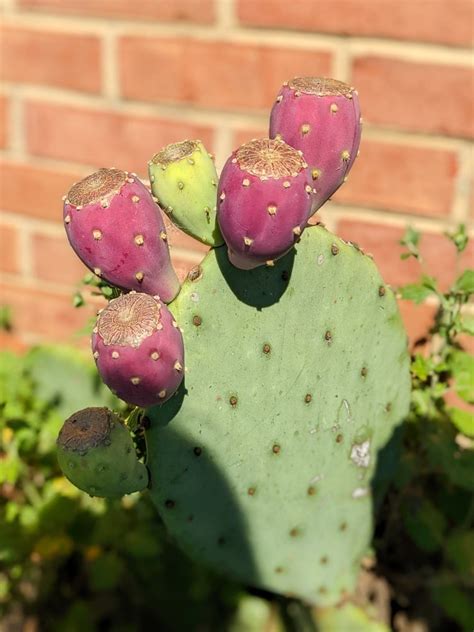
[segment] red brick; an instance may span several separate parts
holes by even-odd
[[[242,129],[234,130],[233,135],[232,144],[232,148],[235,149],[247,142],[255,138],[260,138],[264,137],[268,135],[269,129],[268,124],[250,129]]]
[[[450,45],[469,46],[472,41],[473,6],[471,0],[318,0],[317,4],[312,0],[259,0],[238,0],[237,12],[241,23],[251,26],[258,26],[357,36],[381,37],[448,44]]]
[[[62,196],[67,192],[74,182],[81,178],[80,174],[67,171],[36,167],[32,165],[15,162],[0,161],[0,167],[2,174],[0,192],[0,205],[2,210],[27,215],[35,218],[62,221]]]
[[[367,140],[362,140],[360,157],[356,161],[349,175],[347,183],[343,185],[333,197],[334,201],[378,208],[406,213],[430,216],[441,216],[450,214],[455,190],[455,181],[458,169],[458,158],[456,153],[443,149],[436,149]]]
[[[194,253],[206,253],[209,247],[183,232],[172,223],[164,213],[162,213],[165,224],[168,237],[168,243],[171,248],[179,248],[185,250],[191,251]]]
[[[11,332],[0,331],[0,349],[3,351],[8,351],[14,353],[18,355],[22,354],[27,351],[28,347],[22,340],[19,336]]]
[[[385,281],[395,287],[418,280],[422,272],[426,273],[437,278],[442,289],[446,289],[454,281],[456,274],[456,252],[454,246],[447,238],[440,234],[427,232],[422,233],[420,249],[424,259],[423,268],[412,258],[404,261],[400,259],[400,254],[407,249],[397,244],[405,232],[403,228],[347,218],[338,221],[337,234],[342,238],[355,242],[367,252],[372,254],[378,266]],[[467,266],[471,267],[474,255],[474,242],[471,241],[467,249],[463,253],[457,266],[460,271]]]
[[[359,57],[354,60],[352,81],[359,91],[362,111],[364,119],[372,124],[423,132],[464,137],[474,137],[473,99],[474,91],[473,74],[469,67],[413,62],[372,55]]]
[[[331,57],[328,52],[297,48],[266,46],[255,43],[243,44],[217,40],[204,41],[190,37],[163,37],[157,38],[128,36],[122,38],[119,44],[120,80],[124,97],[140,100],[182,102],[209,108],[236,109],[264,109],[271,105],[282,82],[296,74],[326,74],[330,72]]]
[[[72,286],[78,283],[84,277],[88,270],[82,263],[70,247],[65,234],[61,236],[55,236],[39,232],[32,235],[32,254],[33,276],[41,281],[49,281],[59,283],[68,284]]]
[[[180,258],[176,256],[172,256],[172,261],[174,269],[181,283],[186,279],[187,275],[192,268],[199,264],[198,262],[194,262]]]
[[[75,309],[72,304],[72,293],[63,295],[38,289],[34,287],[26,288],[11,284],[1,284],[0,289],[0,294],[2,298],[2,303],[11,307],[14,333],[23,337],[27,335],[41,336],[56,342],[69,342],[77,344],[78,340],[77,333],[86,325],[87,321],[97,311],[97,306],[89,306],[79,309]]]
[[[41,102],[29,102],[26,107],[26,129],[28,149],[32,154],[82,163],[98,167],[113,166],[137,172],[141,175],[147,176],[147,162],[163,145],[189,138],[200,138],[211,150],[212,132],[210,127],[152,117],[128,115],[110,111],[98,111],[91,109]]]
[[[3,80],[52,86],[88,92],[99,92],[101,87],[101,59],[100,42],[98,37],[72,32],[66,33],[56,31],[9,27],[5,26],[0,29],[2,63],[0,67],[0,75]]]
[[[0,94],[0,148],[6,148],[8,144],[8,121],[9,105],[8,101],[6,97]]]
[[[14,226],[0,222],[0,269],[5,272],[10,273],[19,273],[19,266],[20,256],[17,230]]]
[[[212,23],[214,16],[214,7],[213,0],[175,0],[171,1],[144,0],[132,3],[128,0],[19,0],[18,4],[21,8],[37,10],[42,12],[101,17],[106,17],[122,19],[150,19],[164,21],[189,21],[199,23]]]
[[[433,304],[428,304],[424,303],[419,305],[407,300],[399,300],[399,305],[402,318],[409,336],[411,345],[423,337],[427,334],[433,322],[437,307]]]

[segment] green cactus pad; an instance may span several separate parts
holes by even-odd
[[[188,140],[169,145],[156,154],[149,163],[149,174],[152,191],[158,200],[160,205],[174,223],[185,232],[202,242],[210,246],[222,245],[223,241],[216,219],[217,187],[218,178],[215,165],[210,155],[200,141],[193,141]]]
[[[59,434],[57,442],[59,464],[66,477],[77,487],[93,496],[114,498],[145,489],[148,483],[148,472],[146,466],[138,460],[130,433],[118,416],[106,408],[86,408],[74,414],[66,420]]]
[[[170,306],[184,332],[187,374],[180,390],[167,404],[149,410],[152,426],[147,433],[151,494],[168,528],[180,544],[192,556],[245,583],[303,599],[324,606],[333,604],[354,587],[360,560],[371,540],[373,501],[370,488],[379,449],[386,444],[394,428],[407,412],[409,401],[409,361],[405,333],[393,292],[384,284],[372,259],[319,226],[306,229],[295,249],[272,266],[242,272],[229,264],[224,246],[210,252],[199,267],[192,271],[175,301]]]

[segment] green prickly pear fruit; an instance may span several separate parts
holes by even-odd
[[[65,421],[60,431],[57,442],[59,464],[64,474],[75,486],[93,496],[113,498],[145,489],[148,483],[148,472],[146,466],[138,460],[132,439],[127,429],[118,416],[107,408],[86,408],[75,413]]]
[[[170,144],[154,155],[149,164],[149,175],[152,191],[160,205],[174,223],[185,232],[209,246],[220,246],[223,242],[216,218],[217,188],[218,177],[213,160],[200,140],[186,140],[181,142]]]

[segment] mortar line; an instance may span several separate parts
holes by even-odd
[[[336,49],[332,56],[332,76],[337,79],[346,83],[351,83],[351,72],[352,60],[347,47],[340,45]]]
[[[474,172],[474,145],[463,147],[459,149],[459,169],[455,179],[454,198],[451,215],[452,219],[457,223],[464,222],[468,224],[469,220],[471,193],[470,189],[474,184],[474,179],[472,175]]]
[[[224,31],[235,29],[238,25],[235,8],[235,0],[214,0],[214,4],[216,11],[216,27],[221,30]]]
[[[20,94],[15,94],[10,96],[9,97],[8,130],[9,144],[11,153],[18,159],[24,159],[26,155],[26,143],[24,129],[24,112],[23,101]]]
[[[233,149],[233,130],[227,126],[219,125],[216,129],[214,141],[215,154],[216,158],[215,160],[218,171],[222,168],[225,162],[230,155]]]
[[[114,30],[108,30],[102,35],[101,42],[101,61],[102,87],[103,95],[107,101],[114,104],[120,100],[120,91],[118,75],[118,59],[117,42]]]

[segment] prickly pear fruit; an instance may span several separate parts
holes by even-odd
[[[298,77],[284,84],[271,111],[270,124],[270,138],[281,138],[290,145],[302,151],[308,166],[313,189],[312,213],[316,212],[341,185],[346,179],[358,152],[361,134],[360,106],[357,92],[350,86],[334,79],[309,77]]]
[[[264,264],[271,265],[294,245],[304,229],[310,213],[312,188],[309,184],[304,160],[301,153],[281,140],[259,139],[244,144],[228,158],[221,175],[218,191],[218,219],[221,230],[228,247],[229,258],[233,265],[242,269],[251,269]]]
[[[150,406],[167,401],[175,392],[183,379],[184,351],[182,336],[177,324],[168,308],[160,301],[158,296],[153,297],[148,294],[131,292],[110,301],[107,307],[100,312],[92,336],[92,347],[98,370],[103,381],[116,395],[128,403],[140,406]]]
[[[102,168],[72,186],[64,201],[64,221],[69,242],[81,260],[96,274],[115,286],[130,290],[137,290],[151,294],[157,294],[166,302],[170,302],[180,290],[179,282],[171,264],[164,223],[158,208],[149,192],[136,176],[121,170]]]
[[[66,420],[60,431],[57,442],[59,464],[66,477],[77,487],[93,496],[110,497],[120,497],[126,494],[145,489],[148,483],[148,472],[146,466],[138,460],[132,440],[128,430],[117,415],[107,408],[86,408],[75,413]]]
[[[159,200],[161,206],[175,224],[185,232],[202,242],[211,246],[221,245],[223,242],[216,219],[217,182],[218,178],[215,166],[211,156],[199,140],[186,140],[181,142],[170,144],[154,155],[152,159],[148,164],[150,181],[153,193]]]

